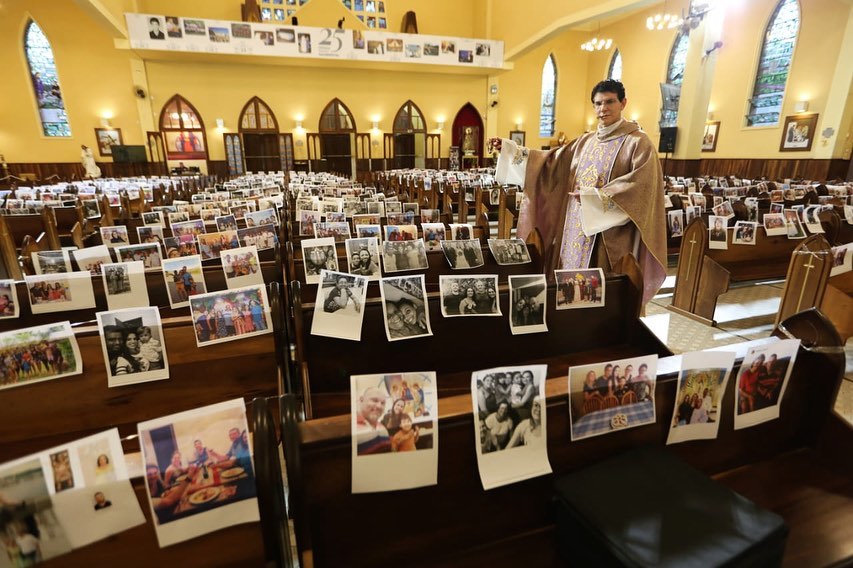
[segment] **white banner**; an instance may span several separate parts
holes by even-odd
[[[287,57],[339,59],[498,68],[503,67],[503,41],[344,29],[322,28],[264,23],[250,23],[144,14],[125,13],[132,49]]]

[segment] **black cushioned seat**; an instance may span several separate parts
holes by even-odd
[[[660,448],[639,448],[557,479],[554,503],[559,551],[567,565],[580,567],[593,566],[664,567],[680,568],[739,567],[771,567],[781,565],[788,528],[781,517],[761,508],[742,496],[717,483]]]

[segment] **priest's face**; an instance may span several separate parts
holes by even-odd
[[[617,94],[612,92],[597,92],[593,98],[593,106],[599,121],[599,125],[603,127],[610,126],[621,119],[622,112],[625,107],[627,102],[627,98],[620,101]]]

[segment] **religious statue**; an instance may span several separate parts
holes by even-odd
[[[101,169],[97,166],[91,149],[85,145],[81,145],[81,163],[85,172],[85,176],[89,178],[99,178],[101,175]]]
[[[476,144],[475,139],[474,132],[473,128],[469,126],[465,128],[462,144],[462,150],[463,154],[467,156],[474,155],[476,151]]]

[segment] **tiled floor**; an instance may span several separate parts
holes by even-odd
[[[694,351],[723,346],[770,336],[781,298],[784,281],[747,282],[733,284],[729,291],[719,297],[715,315],[718,327],[712,327],[665,309],[671,302],[675,279],[675,267],[670,267],[668,276],[660,292],[646,307],[646,315],[643,319],[647,326],[675,353]],[[853,425],[853,337],[846,345],[846,375],[836,401],[836,411]]]

